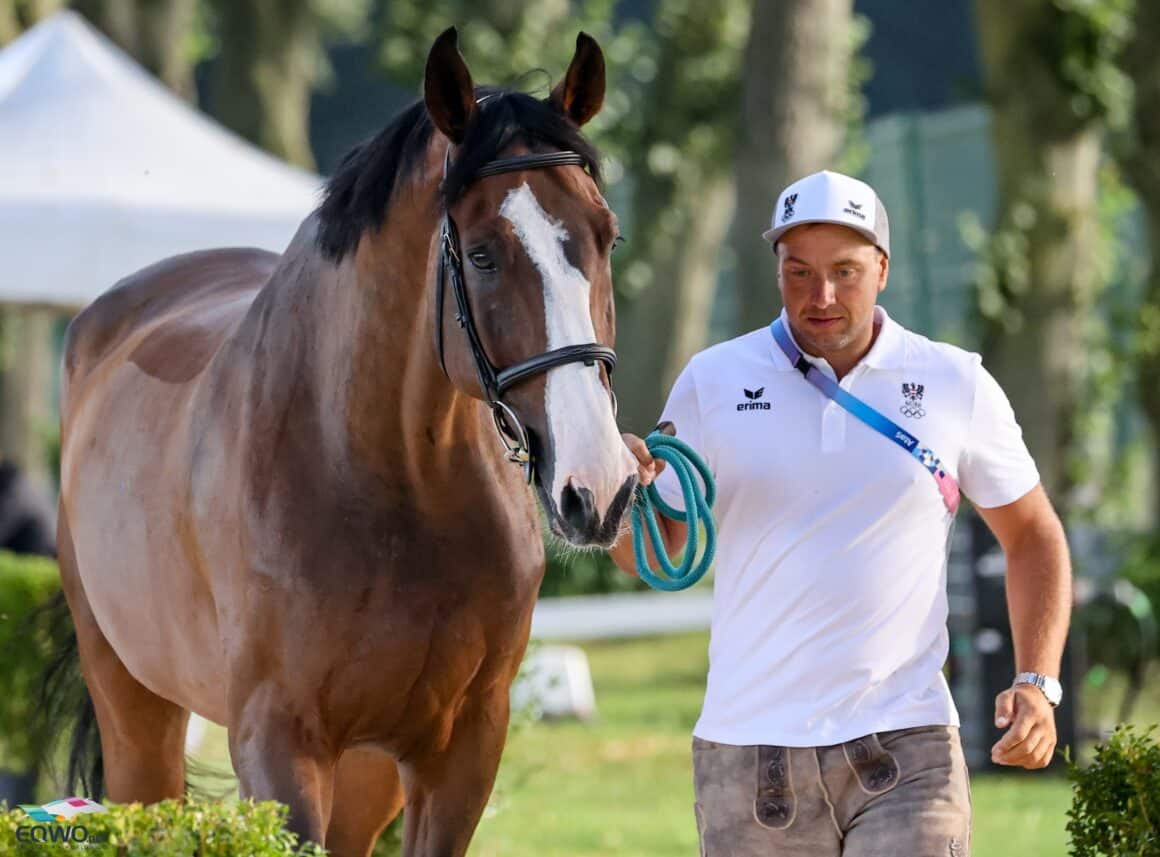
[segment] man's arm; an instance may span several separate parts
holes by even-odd
[[[645,441],[638,436],[626,433],[622,436],[626,445],[638,461],[638,476],[641,485],[647,487],[665,467],[665,462],[654,458],[649,452]],[[624,527],[617,541],[609,550],[610,557],[621,570],[632,575],[637,575],[634,547],[630,529]],[[667,553],[671,556],[686,545],[687,525],[662,515],[657,515],[657,521]],[[649,567],[656,569],[658,565],[650,540],[646,533],[645,544]],[[630,521],[627,514],[625,520]]]
[[[1071,566],[1064,530],[1042,486],[1038,486],[1022,498],[1003,507],[977,509],[1005,552],[1007,569],[1006,582],[1008,608],[1015,651],[1015,672],[1030,671],[1058,678],[1072,609]],[[1056,744],[1055,713],[1040,690],[1030,685],[1020,685],[1000,693],[996,700],[996,727],[1010,727],[991,751],[995,763],[1040,769],[1050,763]]]

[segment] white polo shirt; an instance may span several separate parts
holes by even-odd
[[[765,327],[698,353],[677,379],[661,419],[673,421],[679,436],[703,454],[716,478],[718,539],[708,681],[703,711],[693,733],[703,739],[738,745],[824,746],[880,731],[927,725],[959,725],[942,669],[948,650],[945,558],[950,519],[933,476],[909,454],[828,399],[794,369]],[[925,338],[898,325],[880,307],[875,310],[881,329],[870,352],[839,384],[908,430],[937,454],[970,500],[984,509],[1014,502],[1038,485],[1039,476],[1005,394],[975,354]],[[680,487],[669,470],[656,482],[664,499],[680,508]],[[826,360],[806,357],[834,378]]]

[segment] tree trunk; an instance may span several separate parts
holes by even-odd
[[[661,196],[652,195],[633,209],[667,208],[663,215],[679,234],[672,240],[653,240],[649,251],[633,264],[649,268],[649,284],[630,300],[618,299],[617,348],[620,360],[615,380],[620,404],[620,423],[625,430],[643,435],[655,424],[673,381],[690,357],[705,344],[710,308],[716,291],[718,253],[725,236],[733,190],[728,175],[711,179],[692,181]]]
[[[33,482],[42,488],[51,486],[47,440],[53,433],[57,419],[54,398],[54,378],[57,368],[53,345],[53,329],[58,312],[52,309],[37,307],[9,307],[0,314],[0,339],[4,353],[2,394],[0,398],[0,455],[17,463]]]
[[[1147,421],[1151,437],[1150,449],[1152,466],[1151,495],[1147,509],[1151,520],[1153,533],[1160,533],[1160,183],[1155,183],[1149,188],[1147,197],[1143,199],[1148,223],[1150,266],[1146,290],[1138,312],[1138,340],[1135,358],[1136,382],[1138,401]],[[1137,184],[1138,192],[1143,193]]]
[[[172,90],[188,101],[196,101],[193,73],[194,56],[190,47],[189,37],[193,28],[197,0],[75,0],[74,6],[109,37]]]
[[[704,346],[716,290],[719,251],[725,240],[736,198],[735,186],[731,176],[722,175],[706,183],[695,200],[688,200],[685,204],[696,208],[698,215],[690,224],[677,256],[680,274],[675,281],[677,292],[673,295],[674,313],[672,343],[664,373],[666,389],[695,353]]]
[[[1140,199],[1146,217],[1150,262],[1146,286],[1137,315],[1137,337],[1134,353],[1138,402],[1150,428],[1153,472],[1149,510],[1154,531],[1160,531],[1160,162],[1155,155],[1160,149],[1160,53],[1156,49],[1156,39],[1160,37],[1160,5],[1149,2],[1137,3],[1134,34],[1125,51],[1122,68],[1132,81],[1134,90],[1131,139],[1121,150],[1119,159],[1129,182]]]
[[[717,23],[726,11],[708,2],[692,4],[657,27],[664,31],[654,81],[641,108],[644,113],[639,145],[626,171],[634,177],[629,237],[632,259],[618,269],[618,350],[621,358],[616,378],[620,407],[620,423],[627,430],[642,434],[655,424],[673,381],[690,356],[704,345],[717,280],[718,258],[728,225],[733,194],[729,155],[723,157],[721,147],[696,143],[723,131],[719,114],[707,115],[705,104],[689,95],[686,71],[709,56],[729,54],[727,32]],[[730,75],[718,92],[730,91],[736,79]]]
[[[309,112],[311,92],[321,62],[322,38],[320,22],[307,3],[279,0],[273,3],[262,0],[212,0],[220,22],[220,52],[216,62],[213,95],[214,112],[217,118],[240,135],[275,155],[307,169],[314,169],[315,163],[309,140]]]
[[[1011,4],[1003,0],[978,0],[977,9],[986,82],[992,109],[992,135],[998,172],[997,240],[1009,253],[998,275],[1001,306],[985,321],[984,350],[987,365],[1009,396],[1045,486],[1066,520],[1074,485],[1069,466],[1076,417],[1082,393],[1085,325],[1093,306],[1099,279],[1095,261],[1098,242],[1097,212],[1101,122],[1076,118],[1072,105],[1074,96],[1051,63],[1033,49],[1043,28],[1052,24],[1052,0]]]
[[[832,168],[844,138],[853,34],[851,30],[852,0],[769,0],[753,4],[749,42],[743,67],[743,117],[736,161],[737,203],[733,240],[736,257],[739,303],[736,330],[748,330],[768,322],[780,306],[774,257],[760,233],[766,229],[779,192],[792,181],[825,168]]]
[[[64,0],[0,0],[0,47],[17,37],[25,30],[33,26],[41,20],[55,13],[64,4]]]

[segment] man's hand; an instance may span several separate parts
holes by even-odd
[[[652,456],[647,447],[645,440],[631,433],[623,433],[622,438],[626,446],[638,461],[638,478],[642,487],[648,487],[663,470],[665,466],[665,462]],[[675,430],[672,430],[672,423],[665,422],[658,426],[658,430],[670,435],[675,435]]]
[[[622,439],[627,447],[637,460],[638,464],[638,477],[642,488],[650,485],[664,468],[666,462],[653,457],[647,447],[645,440],[631,433],[622,433]]]
[[[1010,727],[992,749],[991,760],[1000,765],[1018,766],[1028,769],[1038,769],[1046,767],[1053,757],[1057,739],[1054,711],[1041,691],[1032,685],[1017,685],[1000,693],[996,698],[995,725],[1000,728]]]
[[[644,439],[629,433],[623,433],[622,440],[637,460],[640,485],[648,487],[664,469],[665,462],[652,456]],[[622,536],[609,550],[609,555],[620,569],[632,575],[636,574],[636,561],[633,540],[627,537],[628,527],[626,523]],[[666,550],[671,554],[686,541],[686,525],[658,514],[657,521]],[[655,568],[657,564],[650,541],[646,539],[645,549],[649,566]],[[671,422],[663,422],[657,426],[657,431],[675,436],[675,428]]]

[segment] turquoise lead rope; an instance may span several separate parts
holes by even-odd
[[[646,444],[653,457],[664,461],[674,471],[681,485],[684,511],[672,507],[663,500],[654,485],[639,489],[631,511],[634,550],[638,575],[652,588],[664,591],[678,591],[692,586],[700,580],[713,562],[716,546],[716,530],[711,511],[715,499],[716,485],[706,463],[689,445],[675,437],[655,431],[646,438]],[[666,551],[656,518],[657,511],[665,516],[687,524],[686,548],[680,566],[674,566]],[[645,540],[646,530],[661,568],[654,570],[648,564]],[[705,534],[704,550],[697,559],[702,526]]]

